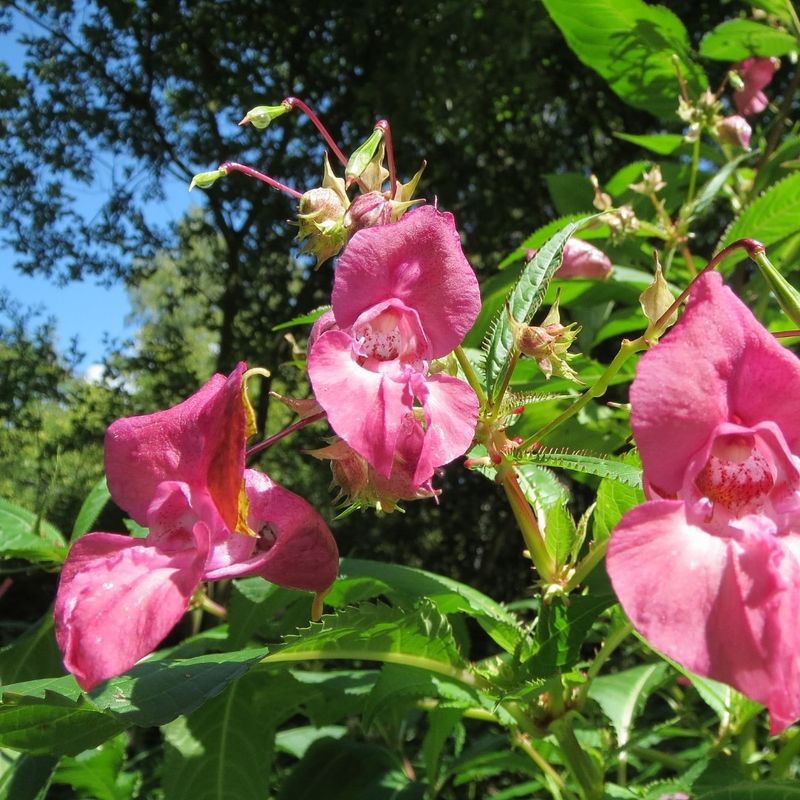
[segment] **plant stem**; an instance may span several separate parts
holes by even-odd
[[[527,735],[518,731],[513,737],[513,743],[529,757],[555,785],[560,790],[565,790],[565,785],[564,780],[556,771],[553,767],[535,748]]]
[[[609,633],[593,660],[586,674],[586,681],[581,688],[578,697],[578,704],[581,705],[585,700],[592,681],[596,678],[603,666],[608,660],[613,653],[622,643],[633,630],[632,624],[627,620]]]
[[[248,166],[233,162],[228,161],[220,165],[218,169],[224,169],[228,171],[237,171],[256,179],[266,183],[272,187],[290,195],[298,199],[302,198],[302,193]]]
[[[700,150],[700,136],[693,143],[691,167],[690,170],[690,182],[686,202],[687,207],[693,202],[695,195],[697,177],[699,164]]]
[[[311,121],[319,131],[336,156],[339,161],[346,167],[348,160],[325,127],[316,115],[305,102],[295,97],[287,97],[282,102],[292,107],[298,107]]]
[[[771,778],[778,779],[783,778],[786,774],[795,758],[800,752],[800,730],[796,730],[791,738],[781,748],[772,764],[770,775]]]
[[[395,162],[389,121],[382,119],[375,124],[375,128],[382,130],[383,134],[386,155],[388,164],[390,185],[390,189],[389,200],[394,199],[397,186]]]
[[[567,767],[579,785],[583,796],[584,800],[600,800],[603,794],[603,778],[596,766],[590,759],[578,741],[572,728],[569,718],[565,716],[553,721],[549,727],[558,742]]]
[[[482,407],[486,403],[486,395],[480,380],[461,345],[454,349],[454,354],[469,384],[476,394]]]
[[[286,436],[308,425],[325,418],[325,411],[320,413],[301,419],[284,429],[260,442],[247,450],[246,457],[249,458],[259,453],[268,448]]]
[[[577,565],[571,577],[565,587],[565,592],[570,592],[579,586],[600,562],[605,555],[607,549],[608,541],[607,539],[601,542],[593,542],[588,553]]]
[[[619,371],[630,356],[647,348],[648,344],[643,335],[635,340],[623,340],[619,352],[594,384],[581,395],[575,402],[559,415],[526,439],[518,447],[519,452],[528,449],[561,424],[576,414],[593,399],[601,396],[606,392],[611,380]]]

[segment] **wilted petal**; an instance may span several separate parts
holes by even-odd
[[[301,497],[273,482],[265,474],[252,470],[246,470],[245,477],[250,512],[249,525],[259,536],[253,556],[247,561],[232,564],[227,568],[209,572],[206,576],[209,580],[227,577],[258,575],[280,586],[318,592],[323,592],[332,584],[338,571],[338,550],[327,524],[311,505]]]
[[[185,537],[180,537],[178,550],[168,549],[168,540],[158,547],[130,537],[107,533],[91,533],[79,539],[73,544],[62,571],[55,607],[56,637],[67,669],[74,674],[80,686],[87,691],[103,680],[123,673],[158,645],[186,611],[192,596],[200,582],[207,555],[207,532],[203,523],[196,523],[193,534],[196,547],[185,548]]]
[[[458,345],[472,326],[480,309],[480,297],[476,277],[464,255],[452,215],[425,206],[407,214],[398,222],[361,230],[355,234],[340,258],[335,274],[332,304],[338,327],[349,328],[367,310],[391,298],[399,300],[418,313],[423,328],[431,344],[433,359],[445,355]]]

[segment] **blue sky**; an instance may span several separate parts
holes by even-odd
[[[45,315],[56,318],[59,347],[66,348],[71,338],[77,336],[80,350],[86,354],[81,367],[85,368],[99,360],[104,351],[103,337],[122,338],[131,336],[134,330],[125,324],[125,318],[131,312],[125,289],[119,285],[104,287],[92,281],[73,282],[62,287],[47,278],[26,276],[13,268],[14,252],[2,244],[5,232],[0,228],[0,287],[7,289],[13,299],[25,305],[42,309]],[[195,204],[201,201],[196,192],[189,196],[188,186],[175,181],[165,186],[166,198],[163,202],[154,203],[146,210],[163,224],[176,220],[188,210],[191,201]],[[32,23],[18,19],[17,29],[7,34],[0,34],[0,56],[15,72],[21,67],[24,52],[15,39],[19,33],[31,30]],[[91,213],[97,206],[103,190],[103,175],[99,172],[97,185],[82,193],[75,207],[82,213]]]

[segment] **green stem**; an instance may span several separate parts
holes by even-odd
[[[587,695],[592,682],[596,678],[603,666],[608,660],[613,653],[622,643],[633,630],[632,624],[627,620],[609,633],[600,649],[594,658],[586,673],[586,680],[580,690],[578,698],[578,705],[582,705]]]
[[[546,547],[544,538],[533,510],[519,485],[514,467],[507,463],[499,467],[497,475],[503,486],[513,513],[521,532],[532,561],[538,572],[541,579],[546,582],[552,582],[555,574],[555,562]]]
[[[700,153],[700,138],[698,137],[693,144],[691,168],[690,169],[690,180],[686,203],[687,207],[693,202],[695,195]]]
[[[482,407],[486,403],[486,395],[482,385],[471,363],[462,347],[459,346],[455,348],[454,354],[469,384],[476,394]]]
[[[796,730],[793,735],[784,745],[778,753],[772,764],[770,776],[775,779],[779,779],[785,777],[795,758],[800,752],[800,730]]]
[[[580,787],[584,800],[600,800],[603,794],[603,778],[596,766],[590,759],[576,737],[568,717],[562,717],[551,723],[550,730],[558,741],[566,765]]]
[[[569,593],[578,587],[594,569],[598,565],[605,555],[608,543],[608,539],[600,542],[593,542],[589,551],[583,559],[579,562],[565,587],[565,592]]]
[[[543,438],[564,422],[576,414],[593,399],[601,396],[606,392],[611,381],[631,355],[647,348],[648,344],[643,335],[635,340],[623,340],[619,352],[594,384],[581,395],[575,402],[559,415],[526,439],[517,448],[518,452],[522,452],[536,444]]]
[[[566,787],[563,779],[555,770],[552,766],[535,748],[528,737],[524,733],[517,732],[513,738],[513,743],[529,757],[553,783],[558,790],[564,790]],[[558,796],[554,794],[556,797],[560,796],[560,791]]]
[[[520,351],[516,347],[512,356],[508,363],[501,382],[499,391],[494,396],[498,400],[493,409],[492,419],[496,419],[499,411],[502,406],[503,399],[510,384],[513,373],[520,358]]]

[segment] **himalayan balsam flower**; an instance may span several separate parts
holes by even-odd
[[[569,279],[573,278],[586,279],[604,279],[608,277],[613,269],[611,261],[606,254],[586,241],[572,237],[567,242],[564,248],[562,262],[554,275],[555,279]],[[526,261],[534,257],[536,250],[528,250],[526,254]]]
[[[443,374],[428,375],[430,361],[450,353],[462,340],[481,309],[477,279],[464,256],[452,216],[424,206],[394,223],[358,230],[339,259],[335,274],[331,315],[315,331],[309,348],[308,369],[315,397],[327,414],[332,430],[384,478],[391,478],[400,458],[406,471],[411,466],[412,486],[428,490],[434,470],[464,453],[472,441],[479,406],[473,390],[462,380]]]
[[[607,566],[615,591],[633,624],[655,647],[694,672],[729,684],[770,709],[772,733],[778,733],[800,716],[800,360],[776,341],[713,272],[696,281],[686,313],[664,340],[642,358],[631,390],[632,428],[642,457],[648,502],[626,513],[614,532],[608,547]]]
[[[736,68],[744,84],[743,88],[734,93],[734,100],[738,113],[743,116],[747,116],[759,113],[766,109],[769,101],[763,90],[771,81],[779,63],[776,58],[761,58],[751,57],[739,63]]]
[[[245,468],[245,443],[250,433],[251,412],[244,394],[245,365],[241,363],[228,378],[217,374],[190,398],[170,409],[145,416],[119,419],[108,428],[105,445],[106,472],[112,499],[136,521],[150,530],[144,539],[109,533],[90,533],[74,542],[63,569],[55,605],[56,635],[67,668],[87,692],[104,679],[123,673],[156,647],[186,611],[201,581],[258,575],[279,585],[321,593],[334,581],[339,563],[336,545],[324,521],[305,500],[271,481],[265,474]]]

